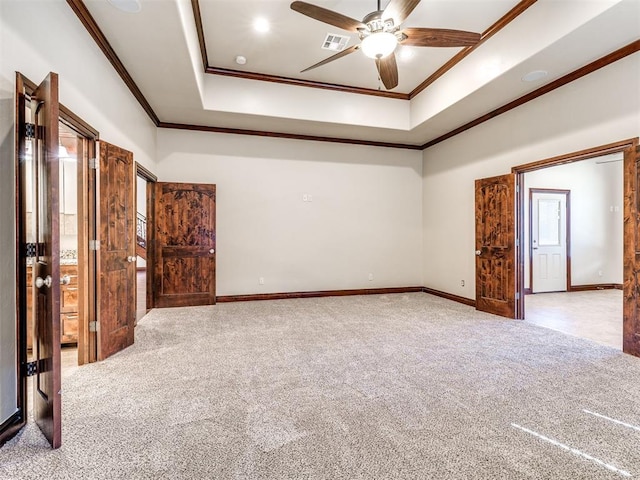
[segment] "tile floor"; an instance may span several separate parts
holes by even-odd
[[[623,298],[621,290],[610,289],[579,292],[566,292],[535,294],[525,296],[525,321],[566,333],[578,337],[585,338],[622,350],[622,314]]]

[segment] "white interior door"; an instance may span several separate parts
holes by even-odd
[[[531,215],[532,221],[531,241],[532,293],[567,291],[567,193],[538,192],[534,191],[531,196]]]

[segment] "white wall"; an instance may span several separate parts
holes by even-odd
[[[155,153],[155,128],[65,1],[1,0],[0,5],[0,205],[0,273],[0,423],[16,411],[15,320],[15,273],[14,118],[15,72],[19,71],[35,82],[40,82],[51,70],[59,74],[61,102],[100,132],[101,138],[132,151],[135,159],[153,172]]]
[[[559,155],[638,136],[640,132],[640,54],[628,57],[428,149],[423,152],[423,224],[424,278],[425,286],[470,298],[475,298],[474,213],[474,179],[510,173],[511,167]],[[466,287],[459,286],[462,279],[466,281]]]
[[[591,159],[535,171],[525,174],[525,221],[525,287],[529,287],[529,228],[529,188],[549,188],[570,190],[571,272],[571,286],[602,284],[623,284],[623,166],[621,153],[616,155],[619,161],[612,161],[611,157],[607,156],[607,163],[599,163],[599,158]]]
[[[217,184],[217,294],[222,295],[407,286],[422,285],[421,258],[421,233],[422,223],[421,200],[421,152],[406,150],[281,139],[160,129],[158,133],[158,180]],[[312,201],[303,202],[303,195],[311,195]],[[264,285],[259,285],[259,277],[264,277]],[[368,280],[369,272],[374,275],[373,281]]]

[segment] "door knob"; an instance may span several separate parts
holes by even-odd
[[[481,256],[482,252],[481,250],[476,250],[475,253],[476,256]]]
[[[210,255],[211,254],[214,254],[215,252],[215,251],[213,248],[209,250]]]
[[[127,259],[128,262],[131,263],[135,262],[136,261],[136,257],[134,256],[128,256]]]
[[[69,275],[65,274],[64,276],[60,278],[60,284],[62,285],[66,285],[70,284],[71,279]]]
[[[45,286],[50,289],[52,282],[52,277],[48,274],[43,280],[41,277],[37,277],[35,281],[35,285],[37,288],[41,288]]]

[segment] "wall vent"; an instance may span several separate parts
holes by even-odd
[[[343,50],[347,45],[351,37],[336,34],[328,33],[323,43],[322,48],[328,50],[339,52]]]

